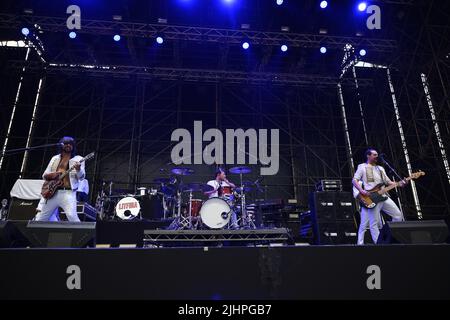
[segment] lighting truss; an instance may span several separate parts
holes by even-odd
[[[372,52],[392,52],[396,50],[397,44],[396,40],[375,38],[334,36],[326,34],[305,34],[285,32],[273,32],[242,30],[212,28],[189,26],[181,26],[161,24],[152,24],[116,21],[93,20],[83,19],[81,29],[76,32],[82,34],[109,35],[115,35],[118,29],[123,37],[134,37],[153,38],[160,34],[164,34],[164,38],[168,40],[179,40],[203,42],[216,42],[242,45],[243,38],[255,45],[279,46],[285,44],[291,47],[319,47],[325,44],[328,49],[340,49],[349,43],[355,47],[363,47]],[[22,15],[0,14],[0,28],[20,28],[23,24],[38,25],[45,32],[67,32],[66,18]]]

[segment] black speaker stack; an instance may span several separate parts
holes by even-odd
[[[333,191],[317,191],[309,194],[309,203],[311,224],[314,236],[313,244],[324,244],[328,245],[339,244],[355,244],[357,239],[357,230],[354,218],[355,207],[351,192]]]

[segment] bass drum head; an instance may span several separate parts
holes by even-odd
[[[116,213],[116,214],[120,219],[125,220],[129,220],[134,218],[139,215],[140,210],[140,206],[139,201],[132,197],[125,197],[118,202],[115,209]]]
[[[200,210],[200,215],[203,223],[210,228],[214,229],[218,229],[222,228],[227,225],[230,220],[231,216],[231,209],[227,202],[220,198],[210,198],[204,202]]]

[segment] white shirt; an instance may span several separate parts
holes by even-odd
[[[215,189],[218,189],[221,184],[222,187],[229,186],[230,186],[227,182],[223,181],[221,181],[220,185],[219,182],[217,180],[211,180],[206,183],[211,186]],[[218,191],[216,190],[216,191],[210,194],[209,193],[209,198],[216,197],[218,197]]]
[[[89,184],[87,179],[81,179],[83,180],[79,180],[78,187],[77,191],[79,192],[83,192],[84,193],[89,194]]]
[[[69,177],[72,190],[76,191],[78,189],[78,185],[80,180],[84,179],[85,173],[85,161],[81,162],[80,170],[79,171],[73,170],[69,173]],[[49,173],[54,172],[56,171],[59,163],[60,163],[61,155],[55,155],[50,161],[45,171],[42,176],[45,180],[44,176]],[[80,162],[82,158],[83,157],[76,155],[78,156],[76,156],[69,160],[69,167],[73,166],[76,161]]]
[[[364,190],[370,190],[382,183],[388,184],[392,182],[387,176],[384,168],[380,166],[372,166],[367,163],[359,164],[357,170],[354,175],[354,179],[364,182],[363,183]]]

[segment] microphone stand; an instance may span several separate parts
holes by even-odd
[[[58,143],[54,143],[52,144],[48,144],[31,147],[21,148],[6,150],[1,154],[2,157],[16,154],[26,151],[44,148],[61,145]]]
[[[396,177],[400,180],[398,181],[402,181],[403,179],[395,170],[391,164],[383,157],[380,157],[381,161],[385,164],[394,175]],[[401,196],[398,190],[397,186],[396,185],[395,190],[397,194],[397,198],[399,206],[399,208],[402,214],[402,219],[404,222],[404,215],[401,200]]]

